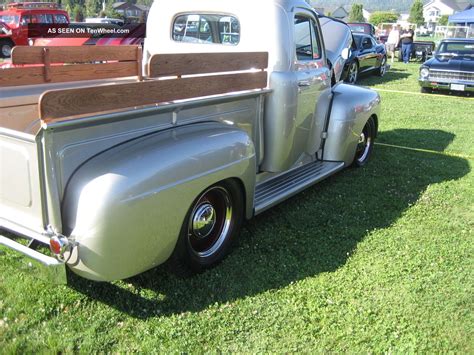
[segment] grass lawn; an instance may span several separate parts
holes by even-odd
[[[218,351],[255,352],[321,351],[340,352],[474,352],[474,243],[473,232],[474,210],[474,181],[471,167],[474,161],[474,99],[449,95],[420,95],[416,80],[419,64],[395,64],[383,79],[369,76],[359,83],[380,90],[383,102],[380,130],[372,161],[363,169],[348,169],[311,188],[247,223],[233,253],[217,268],[187,280],[176,278],[160,267],[132,279],[111,283],[95,283],[73,277],[70,287],[51,287],[24,273],[19,273],[20,257],[2,248],[0,261],[0,352],[94,352],[163,351],[188,352]]]

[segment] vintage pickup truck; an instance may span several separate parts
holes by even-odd
[[[0,154],[1,158],[0,227],[4,232],[0,243],[29,257],[31,269],[55,282],[65,282],[68,270],[88,279],[106,281],[131,277],[168,261],[171,267],[184,273],[199,272],[216,264],[226,255],[244,220],[251,218],[309,186],[349,166],[364,166],[371,155],[380,117],[380,97],[370,89],[332,82],[318,17],[306,2],[298,0],[223,1],[203,0],[155,1],[150,12],[144,49],[135,46],[107,47],[14,47],[12,55],[13,68],[3,69],[0,75]]]

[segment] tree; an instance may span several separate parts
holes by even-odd
[[[349,22],[364,22],[365,20],[363,16],[363,5],[361,4],[353,4],[350,11],[349,16]]]
[[[370,22],[376,26],[380,24],[381,23],[396,23],[399,17],[399,14],[391,12],[376,11],[371,14],[370,18]]]
[[[100,0],[85,0],[85,4],[84,2],[86,15],[88,17],[96,17],[101,10],[102,8],[102,1]]]
[[[409,22],[417,24],[419,26],[423,25],[425,22],[423,14],[423,5],[422,0],[415,0],[410,10],[410,15],[408,20]]]
[[[437,23],[437,24],[441,26],[445,26],[448,25],[448,21],[449,15],[442,15],[439,19]]]

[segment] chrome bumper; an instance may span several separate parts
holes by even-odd
[[[20,253],[27,257],[28,262],[26,264],[28,268],[28,272],[35,274],[39,278],[49,283],[58,284],[67,284],[66,268],[65,263],[54,258],[41,253],[4,236],[0,235],[0,245],[3,245]]]

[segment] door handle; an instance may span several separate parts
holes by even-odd
[[[298,84],[299,87],[307,87],[311,86],[311,83],[308,81],[299,81]]]

